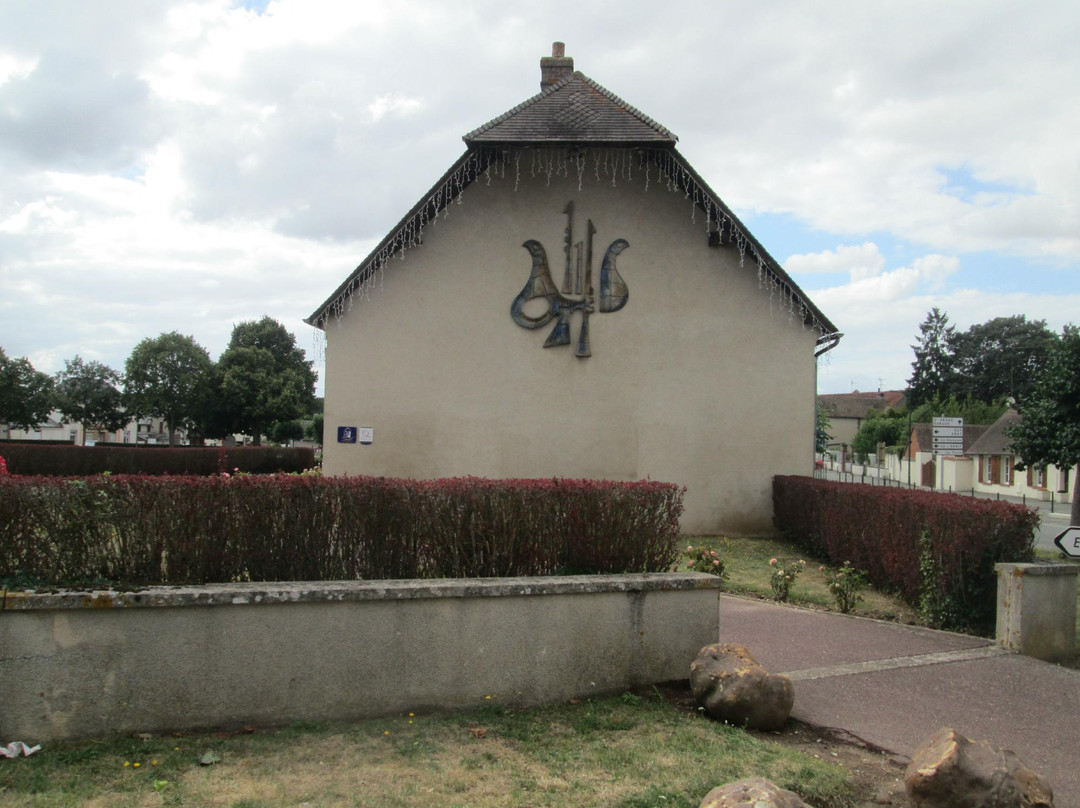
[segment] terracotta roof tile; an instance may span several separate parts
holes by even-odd
[[[818,402],[830,417],[843,418],[866,418],[871,409],[881,412],[900,406],[905,400],[905,394],[901,391],[887,391],[871,393],[830,394],[822,394],[817,397]]]

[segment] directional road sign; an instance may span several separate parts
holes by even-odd
[[[932,433],[934,438],[945,437],[958,437],[962,438],[963,434],[963,427],[938,427],[936,426],[932,428]]]
[[[1075,558],[1080,558],[1080,527],[1070,526],[1055,538],[1054,543],[1060,550],[1068,556]]]
[[[963,417],[934,417],[932,420],[932,427],[963,427]]]

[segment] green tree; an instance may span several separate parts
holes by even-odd
[[[878,446],[881,442],[887,446],[898,446],[906,443],[906,434],[908,421],[906,412],[902,410],[890,410],[883,413],[871,411],[861,425],[852,442],[852,448],[855,453],[864,457],[876,455]]]
[[[174,445],[177,427],[192,425],[206,406],[212,364],[208,352],[191,338],[174,331],[142,340],[134,349],[125,364],[123,401],[131,417],[159,417],[164,419],[168,426],[170,445]]]
[[[234,414],[224,393],[224,372],[219,362],[212,366],[208,377],[207,390],[194,419],[196,429],[206,438],[223,439],[239,431]]]
[[[818,453],[824,453],[827,449],[829,437],[828,431],[831,426],[829,415],[825,407],[824,408],[819,402],[816,406],[815,450]]]
[[[911,346],[915,354],[912,377],[908,381],[908,393],[907,398],[911,405],[917,405],[932,399],[945,397],[951,389],[955,372],[955,363],[952,345],[957,330],[948,324],[948,316],[935,306],[920,326],[920,336],[916,345]]]
[[[1022,420],[1011,428],[1012,449],[1023,459],[1017,467],[1054,465],[1061,469],[1071,469],[1075,475],[1080,473],[1080,328],[1068,324],[1052,349],[1037,377],[1032,391],[1018,407]],[[1070,525],[1080,525],[1080,485],[1072,501]]]
[[[85,444],[87,431],[112,431],[122,428],[128,419],[121,402],[121,394],[118,387],[122,379],[117,371],[97,361],[86,362],[77,354],[72,360],[65,360],[65,369],[57,374],[55,384],[57,407],[68,421],[78,422],[83,425],[83,443]]]
[[[260,445],[262,436],[274,422],[294,420],[310,413],[315,405],[314,389],[317,376],[303,349],[296,346],[294,336],[281,324],[268,316],[256,321],[243,322],[235,326],[228,347],[218,360],[222,373],[222,393],[239,429],[251,435],[255,445]]]
[[[300,420],[276,421],[270,429],[270,436],[273,441],[281,445],[286,445],[291,441],[302,440],[304,437],[304,427]]]
[[[54,407],[54,383],[49,375],[35,370],[27,358],[9,359],[4,351],[0,347],[0,422],[16,426],[29,431],[39,424],[47,420]]]
[[[965,332],[954,334],[951,341],[955,371],[951,390],[960,399],[968,397],[988,403],[1008,396],[1020,401],[1032,391],[1034,381],[1057,339],[1053,331],[1047,328],[1045,320],[1028,321],[1023,314],[1009,317],[999,317],[972,326]]]
[[[991,425],[1004,413],[1008,406],[1003,398],[989,403],[968,397],[961,401],[954,395],[943,400],[936,397],[911,410],[912,423],[931,423],[933,418],[939,416],[963,418],[965,425]]]
[[[322,411],[313,416],[313,420],[306,431],[306,439],[322,444],[323,440],[324,416]]]

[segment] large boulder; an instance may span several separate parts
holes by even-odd
[[[760,730],[778,730],[786,722],[794,702],[794,690],[790,678],[777,674],[770,674],[755,660],[744,646],[733,644],[712,644],[703,648],[690,666],[691,689],[698,702],[711,717],[738,726]]]
[[[753,777],[731,782],[715,788],[706,795],[699,808],[810,808],[795,793],[780,788],[770,781],[760,777]]]
[[[906,770],[904,780],[906,792],[913,808],[1053,808],[1053,795],[1051,788],[1034,773],[1025,767],[1011,750],[1001,750],[984,741],[973,742],[951,728],[942,728],[923,742],[915,752]]]

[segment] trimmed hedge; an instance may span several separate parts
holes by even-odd
[[[0,455],[6,459],[10,473],[19,475],[79,477],[104,473],[140,475],[211,475],[234,470],[255,474],[290,473],[303,471],[315,466],[314,448],[308,447],[152,447],[102,444],[90,447],[67,445],[43,445],[39,444],[6,444],[0,447]]]
[[[1021,505],[949,494],[835,482],[800,476],[776,476],[773,483],[774,523],[779,531],[817,557],[838,565],[845,561],[864,571],[875,586],[896,593],[939,627],[968,628],[984,633],[993,632],[996,612],[996,562],[1030,561],[1034,554],[1034,533],[1039,523],[1038,513]]]
[[[20,585],[91,585],[203,584],[216,582],[513,576],[581,572],[643,572],[668,570],[676,559],[684,488],[650,481],[633,483],[581,480],[488,480],[471,478],[424,481],[365,477],[325,478],[315,475],[221,476],[211,477],[101,477],[77,479],[0,477],[0,579]]]

